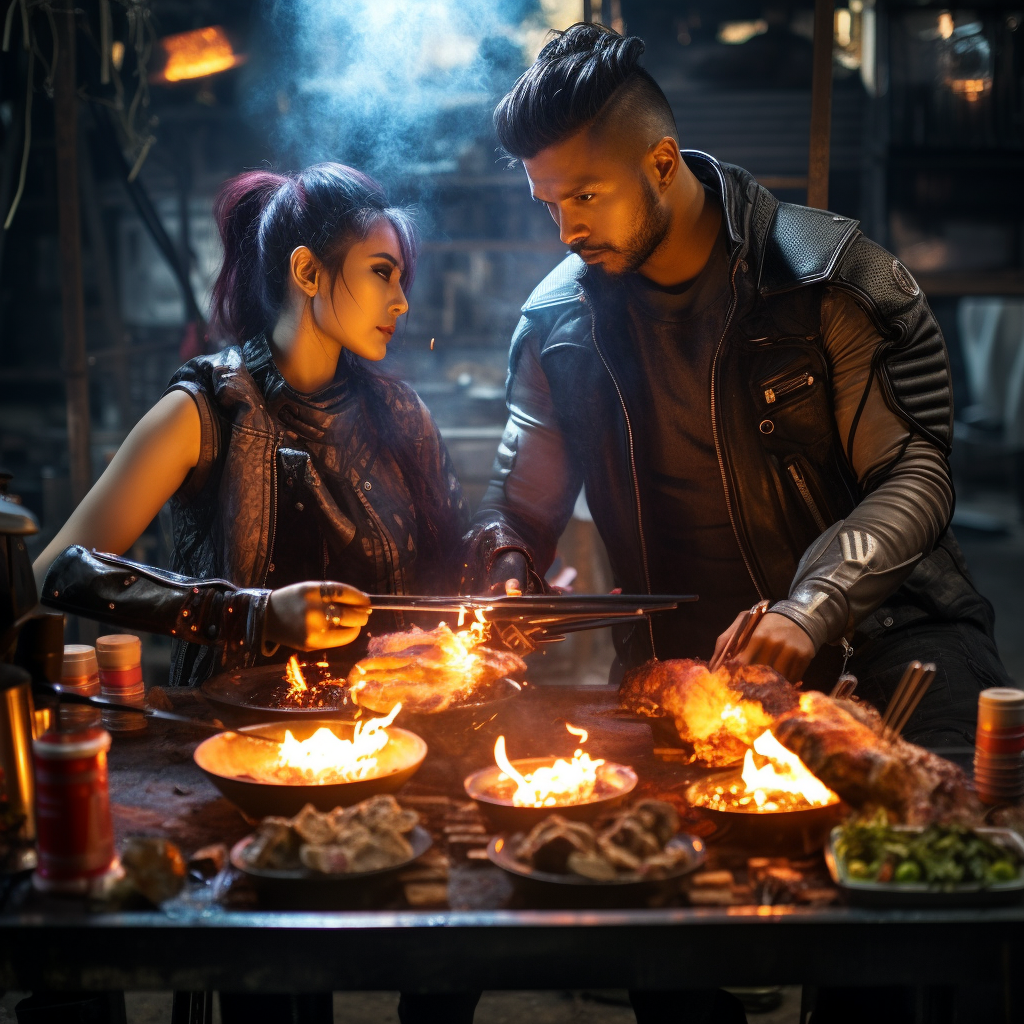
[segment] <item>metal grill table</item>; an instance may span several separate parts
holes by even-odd
[[[450,878],[450,907],[423,911],[392,909],[321,911],[230,910],[213,902],[210,887],[194,884],[159,911],[94,914],[73,903],[44,902],[9,884],[0,925],[0,984],[9,989],[231,991],[416,990],[618,988],[666,989],[784,984],[946,986],[992,984],[1003,986],[1012,1020],[1024,1016],[1018,977],[1024,957],[1024,906],[987,909],[869,910],[848,907],[756,906],[601,909],[528,909],[516,904],[508,877],[486,863],[455,864]],[[117,739],[111,755],[111,791],[118,833],[165,835],[190,852],[209,841],[233,842],[252,828],[203,778],[189,757],[197,738],[181,728],[156,725],[143,738]],[[516,714],[517,734],[509,736],[517,757],[565,749],[565,719],[592,730],[588,750],[630,763],[664,790],[686,786],[695,768],[654,763],[649,727],[615,715],[615,695],[602,687],[529,687]],[[436,758],[409,787],[420,794],[447,791],[467,760],[480,767],[480,755]],[[194,696],[172,694],[176,706],[201,714]]]

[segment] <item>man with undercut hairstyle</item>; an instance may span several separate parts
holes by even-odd
[[[597,25],[579,24],[555,36],[496,108],[494,120],[501,147],[524,167],[533,198],[546,206],[571,254],[531,293],[511,344],[507,397],[510,414],[490,484],[467,541],[465,591],[503,590],[508,579],[526,591],[544,588],[543,578],[582,486],[619,586],[628,593],[699,593],[699,602],[616,631],[617,673],[651,658],[708,657],[724,646],[738,617],[762,598],[771,604],[739,660],[770,664],[793,681],[829,690],[845,664],[860,680],[859,694],[883,710],[909,660],[936,661],[939,675],[908,725],[907,738],[935,746],[971,744],[979,689],[1010,683],[993,644],[991,605],[976,592],[949,524],[955,500],[947,458],[953,433],[948,357],[939,328],[912,274],[846,217],[778,201],[747,172],[697,151],[680,151],[672,110],[660,88],[639,63],[644,43]]]

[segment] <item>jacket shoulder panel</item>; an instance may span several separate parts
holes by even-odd
[[[573,254],[568,256],[551,271],[533,291],[522,308],[522,312],[528,315],[534,312],[564,303],[578,301],[583,292],[580,280],[587,268],[585,262],[578,256]]]
[[[787,203],[779,203],[766,236],[760,272],[759,289],[766,296],[825,281],[831,277],[858,230],[858,221],[825,211]]]
[[[948,452],[953,438],[953,410],[951,378],[947,348],[940,329],[912,275],[893,255],[873,241],[860,236],[845,254],[831,285],[848,291],[860,300],[880,331],[889,341],[882,354],[880,369],[892,403],[918,431]]]
[[[867,301],[882,324],[887,324],[916,304],[920,297],[920,287],[902,263],[880,245],[861,235],[845,252],[831,283],[853,292]]]

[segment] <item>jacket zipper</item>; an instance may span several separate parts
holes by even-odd
[[[808,371],[796,377],[773,386],[766,386],[763,393],[766,404],[772,404],[782,397],[801,388],[813,386],[815,379]]]
[[[733,318],[738,302],[735,285],[735,278],[739,263],[738,260],[733,266],[731,275],[732,299],[724,328],[713,358],[710,395],[711,401],[711,420],[715,449],[722,479],[727,511],[733,532],[750,578],[760,599],[765,599],[765,595],[754,573],[745,547],[741,539],[734,515],[718,432],[716,409],[716,383],[717,366],[722,348]]]
[[[625,419],[628,440],[631,472],[633,485],[642,564],[647,594],[651,594],[651,586],[646,546],[643,529],[641,498],[635,459],[634,436],[626,404],[618,382],[596,339],[596,319],[594,311],[587,300],[584,293],[580,297],[587,305],[591,315],[591,328],[592,342],[615,388]],[[653,658],[657,658],[651,621],[648,615],[647,622]]]
[[[799,467],[794,461],[787,465],[787,471],[794,482],[820,532],[824,532],[828,526],[821,514],[811,494],[805,479]]]

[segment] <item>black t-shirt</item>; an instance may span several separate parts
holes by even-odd
[[[652,618],[656,650],[658,657],[710,657],[717,637],[739,612],[759,600],[730,522],[712,428],[710,389],[712,362],[725,327],[731,296],[728,253],[723,226],[705,268],[696,278],[680,286],[663,288],[637,274],[626,279],[624,290],[633,361],[631,393],[625,397],[639,438],[638,461],[651,586],[654,593],[697,593],[701,601]]]

